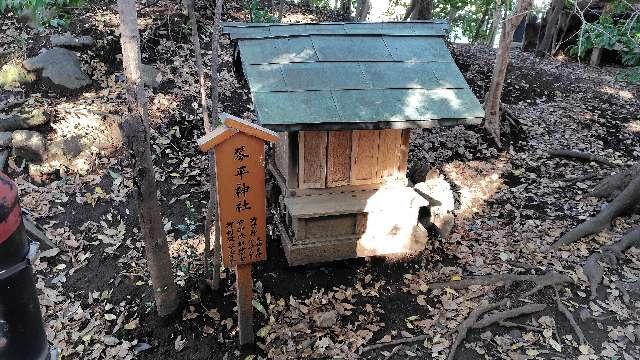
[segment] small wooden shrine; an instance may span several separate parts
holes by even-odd
[[[280,138],[267,165],[282,192],[273,206],[277,226],[289,264],[295,265],[356,257],[417,251],[423,248],[427,239],[426,231],[418,221],[419,210],[429,206],[428,201],[411,188],[406,177],[410,129],[463,124],[479,124],[484,115],[481,105],[472,93],[454,62],[445,42],[446,22],[423,22],[377,23],[264,24],[225,23],[223,29],[236,45],[236,64],[247,81],[260,125],[280,133]]]

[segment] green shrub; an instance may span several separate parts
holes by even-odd
[[[18,15],[25,15],[31,18],[36,26],[52,26],[57,27],[66,26],[69,20],[69,16],[64,11],[66,7],[73,6],[79,6],[83,4],[85,0],[0,0],[0,13],[11,11]]]
[[[624,3],[620,2],[613,5],[610,13],[604,13],[596,22],[583,24],[577,44],[569,48],[570,54],[579,57],[583,57],[594,48],[600,48],[618,51],[621,56],[622,63],[631,66],[635,66],[640,65],[640,22],[637,18],[632,16],[630,19],[625,19],[624,14],[633,10]]]
[[[268,9],[261,8],[257,0],[248,0],[246,3],[247,10],[249,11],[250,15],[251,22],[256,23],[273,23],[278,22],[278,18],[270,13]]]
[[[638,66],[631,68],[622,70],[617,74],[616,79],[635,85],[640,85],[640,66]]]

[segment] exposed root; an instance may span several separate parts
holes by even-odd
[[[517,323],[509,321],[501,321],[500,320],[499,325],[506,327],[516,327],[531,331],[542,332],[543,332],[543,329],[536,327],[524,324]]]
[[[466,337],[468,330],[472,328],[480,316],[487,312],[495,309],[505,305],[509,302],[509,299],[503,299],[502,301],[494,303],[488,303],[486,302],[479,306],[474,310],[471,313],[467,319],[460,324],[457,328],[458,334],[451,348],[448,356],[448,360],[453,359],[457,350],[459,346]]]
[[[374,344],[363,348],[360,353],[369,352],[367,351],[378,349],[384,347],[396,345],[409,343],[423,341],[429,337],[426,335],[414,336],[416,337],[397,339],[392,341],[381,343]]]
[[[552,271],[540,276],[533,280],[536,286],[524,294],[522,295],[522,299],[528,297],[536,293],[541,290],[545,287],[549,286],[553,286],[572,282],[571,278],[566,275],[561,274]]]
[[[475,277],[458,281],[454,281],[429,284],[429,288],[434,289],[450,288],[455,290],[464,289],[473,286],[484,286],[497,285],[501,283],[508,287],[511,283],[519,281],[532,281],[539,276],[535,275],[519,275],[507,273],[507,274],[488,275]]]
[[[558,290],[554,288],[556,295],[556,301],[558,309],[566,317],[573,329],[577,336],[579,340],[581,345],[587,344],[587,341],[580,327],[576,321],[572,314],[568,309],[562,302],[558,294]]]
[[[626,306],[630,304],[630,296],[628,291],[625,287],[623,282],[621,281],[615,281],[614,286],[618,289],[622,296],[622,299]]]
[[[527,314],[538,312],[544,309],[547,306],[543,304],[529,304],[513,309],[503,311],[486,316],[482,320],[478,320],[483,314],[506,305],[509,303],[510,299],[506,298],[498,302],[490,303],[484,302],[480,305],[456,328],[457,334],[456,338],[449,352],[448,359],[453,359],[457,349],[464,340],[469,329],[477,329],[489,326],[498,323],[504,323],[508,326],[519,326],[519,324],[505,322],[505,320]],[[547,286],[553,286],[571,282],[571,278],[565,275],[554,272],[549,272],[542,275],[523,275],[509,274],[487,275],[459,281],[436,283],[428,285],[432,289],[440,289],[444,288],[459,289],[463,289],[472,286],[496,286],[500,284],[507,286],[515,282],[531,282],[535,284],[533,288],[527,292],[521,297],[527,297],[539,291]]]
[[[594,217],[588,219],[564,235],[552,245],[552,249],[558,249],[562,246],[570,244],[577,241],[587,235],[593,234],[598,232],[609,226],[615,218],[634,209],[640,201],[640,176],[636,176],[616,198],[611,202]]]
[[[599,285],[602,281],[604,273],[603,267],[599,264],[602,254],[598,253],[593,253],[595,254],[590,255],[587,260],[583,266],[583,271],[589,281],[591,294],[589,298],[593,300],[597,295],[597,289]]]
[[[477,329],[486,327],[505,320],[541,311],[545,309],[547,305],[543,304],[533,303],[535,304],[529,304],[516,308],[503,311],[493,314],[486,316],[482,319],[476,322],[471,328]]]
[[[560,157],[571,158],[593,162],[598,162],[610,166],[615,167],[613,166],[617,166],[607,159],[603,157],[580,151],[559,149],[554,150],[547,151],[550,156]]]
[[[522,296],[527,297],[539,291],[546,286],[568,283],[572,281],[568,276],[551,271],[542,275],[520,275],[507,273],[507,274],[488,275],[471,278],[458,281],[454,281],[429,284],[429,288],[434,289],[450,288],[455,290],[464,289],[473,286],[495,286],[502,284],[507,287],[516,282],[532,282],[536,285]]]
[[[605,178],[597,185],[594,188],[589,195],[595,197],[604,198],[610,201],[616,198],[628,185],[634,177],[640,176],[640,164],[620,171]]]
[[[589,256],[583,267],[583,271],[587,277],[590,285],[591,295],[591,299],[594,299],[597,295],[597,289],[602,282],[604,270],[599,262],[605,255],[612,265],[617,265],[617,261],[623,257],[623,254],[628,248],[640,245],[640,226],[638,226],[624,236],[618,241],[612,244],[604,246],[601,253],[595,253]]]

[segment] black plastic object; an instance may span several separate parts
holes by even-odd
[[[25,233],[15,183],[4,174],[0,172],[0,360],[50,360],[50,351],[45,332],[34,281],[30,259],[31,257],[29,245],[25,239]]]

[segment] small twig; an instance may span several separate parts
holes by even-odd
[[[397,345],[386,357],[385,355],[385,360],[389,359],[395,354],[402,348],[402,345]]]
[[[414,336],[416,337],[397,339],[392,341],[381,343],[374,344],[363,348],[360,353],[362,353],[388,346],[392,345],[396,345],[409,343],[423,341],[427,339],[427,335]]]
[[[575,320],[572,314],[568,309],[562,302],[559,296],[558,291],[556,287],[554,287],[555,294],[557,306],[559,311],[563,313],[571,325],[574,331],[578,337],[581,345],[587,344],[586,339],[581,329]]]
[[[543,331],[543,329],[528,325],[524,324],[517,323],[509,321],[500,321],[498,324],[505,327],[517,327],[532,331],[541,332]]]
[[[570,158],[589,161],[597,162],[613,167],[618,166],[607,159],[603,157],[580,151],[559,149],[554,150],[547,151],[550,156]]]

